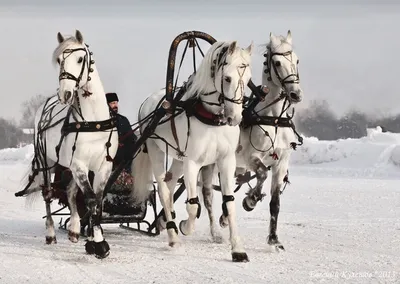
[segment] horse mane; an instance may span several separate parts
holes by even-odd
[[[286,37],[285,37],[281,35],[275,37],[280,40],[278,41],[274,41],[274,42],[270,40],[268,43],[263,45],[265,48],[263,52],[263,53],[267,53],[270,49],[271,50],[278,53],[283,53],[294,50],[293,49],[293,45],[286,41]]]
[[[206,53],[197,70],[190,78],[190,85],[184,97],[182,98],[187,98],[195,95],[196,98],[200,96],[201,93],[208,92],[209,90],[206,82],[212,82],[211,71],[212,62],[217,55],[217,50],[225,47],[229,47],[232,42],[215,42]]]
[[[61,43],[59,45],[54,51],[52,57],[52,63],[56,65],[57,61],[58,58],[68,46],[73,44],[82,45],[74,36],[71,36],[67,38]]]

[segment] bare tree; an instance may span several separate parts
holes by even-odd
[[[0,149],[17,147],[19,143],[23,136],[23,132],[19,129],[14,121],[3,119],[5,118],[0,118]]]
[[[338,138],[337,127],[337,120],[327,101],[324,100],[320,101],[312,101],[308,107],[297,114],[296,118],[298,125],[298,129],[302,132],[307,136],[313,136],[323,140],[335,140]]]
[[[20,123],[20,127],[25,128],[34,128],[34,123],[35,115],[37,111],[41,104],[43,104],[47,98],[46,96],[42,95],[39,94],[27,100],[22,103],[22,117]]]

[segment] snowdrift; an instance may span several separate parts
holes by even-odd
[[[346,166],[363,167],[375,165],[392,164],[400,167],[400,134],[396,133],[382,133],[382,128],[378,127],[375,129],[367,129],[367,136],[359,139],[342,139],[334,141],[321,141],[313,137],[304,138],[304,144],[295,151],[292,156],[292,164],[300,165],[313,164],[319,164],[339,162],[345,162]]]
[[[333,141],[321,141],[314,137],[305,137],[303,145],[293,152],[291,160],[291,167],[303,167],[323,169],[339,169],[343,171],[350,169],[361,171],[375,171],[380,170],[381,172],[390,171],[394,174],[400,176],[400,134],[387,132],[383,133],[381,127],[373,129],[368,129],[367,136],[359,139],[344,139]],[[12,148],[0,150],[0,164],[9,163],[29,163],[33,155],[33,144],[20,148]]]
[[[33,157],[34,149],[33,144],[30,144],[20,148],[8,148],[0,150],[0,162],[1,164],[10,163],[30,163]]]

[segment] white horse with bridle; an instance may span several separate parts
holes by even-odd
[[[46,244],[56,243],[56,238],[50,206],[52,195],[50,175],[58,164],[71,170],[73,178],[68,187],[67,191],[71,214],[69,233],[69,239],[73,242],[77,242],[80,234],[80,218],[77,211],[76,196],[79,187],[83,192],[86,204],[89,209],[89,218],[88,241],[86,245],[86,251],[100,258],[108,257],[109,251],[108,243],[104,240],[100,222],[104,187],[112,171],[112,159],[116,153],[118,145],[118,133],[115,127],[115,119],[107,103],[103,86],[93,57],[93,53],[88,50],[89,46],[85,44],[81,33],[77,30],[74,37],[64,38],[59,32],[57,36],[59,45],[53,53],[53,62],[58,63],[59,71],[59,85],[58,96],[51,97],[38,109],[35,120],[35,126],[34,145],[35,153],[29,177],[29,181],[25,180],[25,187],[23,191],[16,193],[16,196],[24,196],[38,191],[42,191],[46,206],[47,217],[46,222],[47,233],[46,238]],[[93,187],[90,182],[88,176],[89,170],[94,172]]]
[[[222,222],[229,225],[233,261],[249,261],[239,236],[236,220],[235,205],[233,193],[234,185],[234,175],[236,163],[235,155],[240,133],[239,124],[242,119],[242,105],[245,89],[251,77],[251,60],[252,44],[246,49],[239,48],[235,42],[217,42],[212,45],[203,59],[197,71],[189,79],[184,87],[186,91],[178,105],[181,109],[179,113],[174,113],[159,123],[153,136],[146,140],[145,145],[133,162],[132,171],[134,182],[133,199],[140,203],[148,199],[154,175],[158,185],[159,197],[165,212],[165,219],[169,245],[173,247],[179,243],[178,230],[174,222],[175,214],[172,198],[177,180],[181,175],[169,175],[170,172],[184,173],[184,180],[187,191],[187,205],[188,219],[181,222],[179,228],[184,235],[190,235],[194,230],[196,217],[200,216],[200,206],[197,189],[197,178],[201,167],[207,165],[216,163],[220,169],[223,200],[223,211]],[[138,116],[140,121],[153,113],[162,103],[164,99],[165,89],[148,97],[141,106]],[[168,173],[164,168],[165,154],[173,158],[173,168]],[[142,123],[142,131],[148,123]],[[185,144],[185,151],[179,148]]]
[[[254,209],[258,201],[262,200],[265,195],[262,190],[268,171],[272,170],[270,210],[270,224],[268,240],[268,244],[277,250],[284,249],[277,236],[277,223],[280,205],[280,195],[283,184],[287,181],[290,156],[295,147],[302,144],[302,139],[296,130],[292,120],[292,116],[288,112],[289,108],[302,100],[303,94],[300,84],[298,68],[299,58],[293,50],[291,32],[288,30],[287,37],[270,34],[270,41],[267,46],[262,77],[262,89],[266,95],[262,98],[251,98],[243,113],[243,119],[240,127],[241,131],[236,157],[237,167],[236,172],[238,180],[247,181],[244,177],[247,171],[252,171],[256,174],[257,183],[255,187],[250,189],[243,201],[243,206],[246,211],[250,211]],[[202,169],[202,181],[204,202],[210,219],[210,229],[214,240],[220,240],[220,233],[217,229],[214,219],[212,206],[213,190],[214,165],[210,165]]]

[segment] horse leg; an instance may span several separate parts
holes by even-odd
[[[67,191],[68,202],[70,209],[70,216],[71,214],[70,222],[68,230],[68,237],[70,241],[74,243],[78,242],[79,237],[80,233],[80,217],[78,213],[76,196],[79,189],[74,179],[72,179],[68,186]]]
[[[110,249],[109,245],[105,239],[103,235],[103,230],[101,226],[102,208],[103,194],[104,190],[107,180],[111,173],[111,164],[109,165],[107,164],[98,171],[94,177],[93,182],[93,188],[96,195],[96,205],[97,203],[95,214],[93,214],[93,230],[94,252],[96,257],[101,259],[106,258],[109,254]]]
[[[45,224],[46,228],[46,244],[56,244],[57,242],[56,236],[55,233],[54,222],[52,218],[51,207],[52,190],[51,186],[50,173],[49,171],[45,173],[43,173],[44,177],[44,187],[42,190],[43,197],[45,202],[46,210],[46,220]]]
[[[235,262],[245,262],[249,261],[248,257],[244,249],[239,236],[238,231],[236,217],[235,199],[233,195],[234,193],[234,176],[236,164],[236,159],[234,154],[224,157],[226,158],[218,160],[218,167],[220,171],[221,189],[223,197],[223,201],[222,208],[223,214],[220,218],[220,222],[221,226],[226,226],[226,221],[228,221],[230,232],[230,240],[232,248],[232,260]]]
[[[174,247],[180,243],[178,236],[178,230],[174,220],[173,221],[171,207],[170,192],[166,182],[165,181],[166,175],[167,175],[163,167],[164,161],[164,154],[152,140],[148,140],[146,143],[151,164],[154,176],[156,180],[158,187],[158,192],[159,196],[164,212],[166,219],[166,227],[168,235],[168,240],[169,246]]]
[[[255,207],[258,201],[262,201],[263,197],[264,199],[265,194],[262,193],[263,185],[267,177],[268,169],[265,165],[261,160],[261,159],[257,157],[253,157],[251,161],[250,166],[251,168],[256,174],[257,183],[255,187],[250,189],[247,194],[247,195],[243,200],[242,204],[243,208],[247,211],[252,211]]]
[[[284,181],[284,177],[286,176],[287,172],[287,167],[283,166],[282,168],[282,164],[280,164],[273,168],[273,172],[271,184],[271,198],[269,206],[270,208],[270,224],[269,229],[268,244],[273,247],[277,251],[285,249],[278,239],[277,232],[277,227],[278,217],[280,209],[280,190],[282,186]]]
[[[88,239],[85,245],[86,252],[89,254],[93,254],[95,251],[95,244],[93,240],[94,236],[93,225],[93,216],[96,212],[97,203],[96,196],[92,188],[88,178],[88,168],[82,165],[77,165],[75,162],[70,168],[74,179],[78,186],[82,191],[84,196],[85,202],[88,209],[89,220],[88,225],[88,235],[87,233]]]
[[[169,189],[170,195],[170,208],[173,221],[176,217],[176,214],[174,208],[174,194],[175,188],[179,178],[182,176],[183,170],[183,162],[178,160],[174,159],[170,168],[166,174],[165,177],[164,181],[166,182]],[[162,217],[157,220],[157,224],[160,231],[165,229],[167,221],[165,214]]]
[[[212,204],[213,202],[213,191],[212,184],[213,174],[215,166],[215,164],[214,164],[203,167],[201,171],[203,184],[202,188],[203,200],[208,213],[210,225],[210,232],[214,242],[218,243],[222,243],[224,241],[220,232],[217,228],[213,212]]]
[[[198,175],[200,170],[200,166],[195,162],[191,160],[187,160],[184,164],[184,178],[185,184],[187,191],[187,195],[186,208],[188,215],[188,219],[181,221],[179,226],[181,231],[183,235],[189,235],[193,233],[195,223],[195,219],[200,217],[201,211],[201,207],[198,196],[197,191],[197,187]]]

